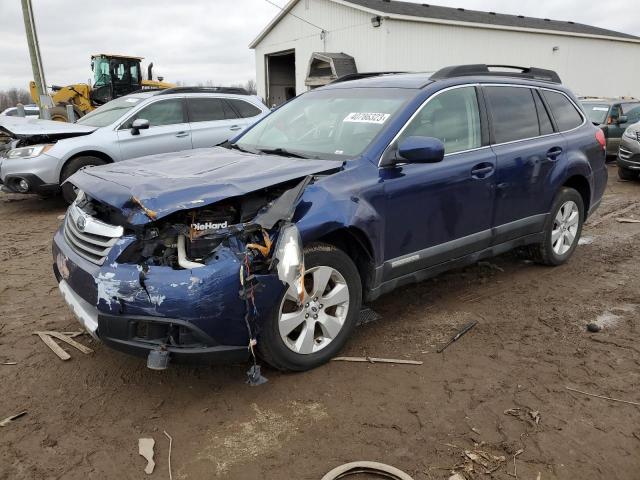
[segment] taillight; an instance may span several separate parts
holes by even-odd
[[[595,137],[597,141],[600,145],[603,150],[607,149],[606,148],[606,141],[605,136],[602,130],[599,128],[596,132]]]

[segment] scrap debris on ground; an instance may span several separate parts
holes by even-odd
[[[597,394],[590,393],[573,388],[567,386],[566,389],[572,392],[578,393],[589,396],[616,402],[618,402],[638,406],[640,406],[640,402],[619,399],[605,396]]]
[[[0,421],[0,427],[4,427],[16,420],[27,414],[28,413],[26,410],[10,416]]]
[[[381,358],[373,357],[333,357],[331,361],[357,362],[358,363],[379,363],[394,364],[417,365],[421,365],[424,363],[421,361],[412,360],[396,359]]]
[[[155,440],[152,438],[140,438],[138,444],[138,450],[140,455],[147,460],[147,464],[144,469],[144,472],[149,475],[152,474],[155,466],[154,457],[154,450]]]
[[[73,339],[72,337],[81,335],[83,332],[67,332],[63,333],[54,331],[37,331],[33,333],[39,336],[42,341],[62,360],[66,361],[70,359],[72,356],[58,345],[53,338],[60,340],[75,348],[85,354],[94,353],[92,349],[81,344]]]

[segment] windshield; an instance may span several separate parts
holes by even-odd
[[[244,135],[237,143],[238,147],[251,151],[263,151],[284,150],[298,156],[313,158],[341,159],[356,156],[363,152],[383,128],[408,100],[416,95],[416,90],[384,88],[345,88],[313,91],[302,95],[281,107]]]
[[[589,118],[592,123],[601,124],[605,123],[610,106],[607,104],[583,103],[583,106]]]
[[[76,123],[89,126],[98,127],[103,127],[109,125],[117,120],[143,100],[143,98],[137,97],[127,96],[109,102],[103,105],[84,116],[79,119]]]

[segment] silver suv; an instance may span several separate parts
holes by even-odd
[[[98,108],[72,124],[48,121],[32,118],[0,117],[0,134],[8,135],[11,140],[0,153],[0,180],[3,190],[11,192],[48,194],[60,191],[69,203],[75,198],[74,186],[64,181],[78,170],[84,167],[100,165],[142,156],[215,146],[236,136],[270,111],[257,96],[249,95],[243,89],[223,88],[178,87],[160,91],[143,91],[116,99]]]

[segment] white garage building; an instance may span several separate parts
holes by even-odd
[[[258,93],[270,104],[278,104],[295,95],[348,73],[380,71],[420,71],[431,72],[448,65],[485,63],[496,65],[536,66],[557,71],[564,83],[578,95],[599,96],[640,96],[640,37],[568,21],[560,21],[388,0],[291,0],[249,46],[255,49]]]

